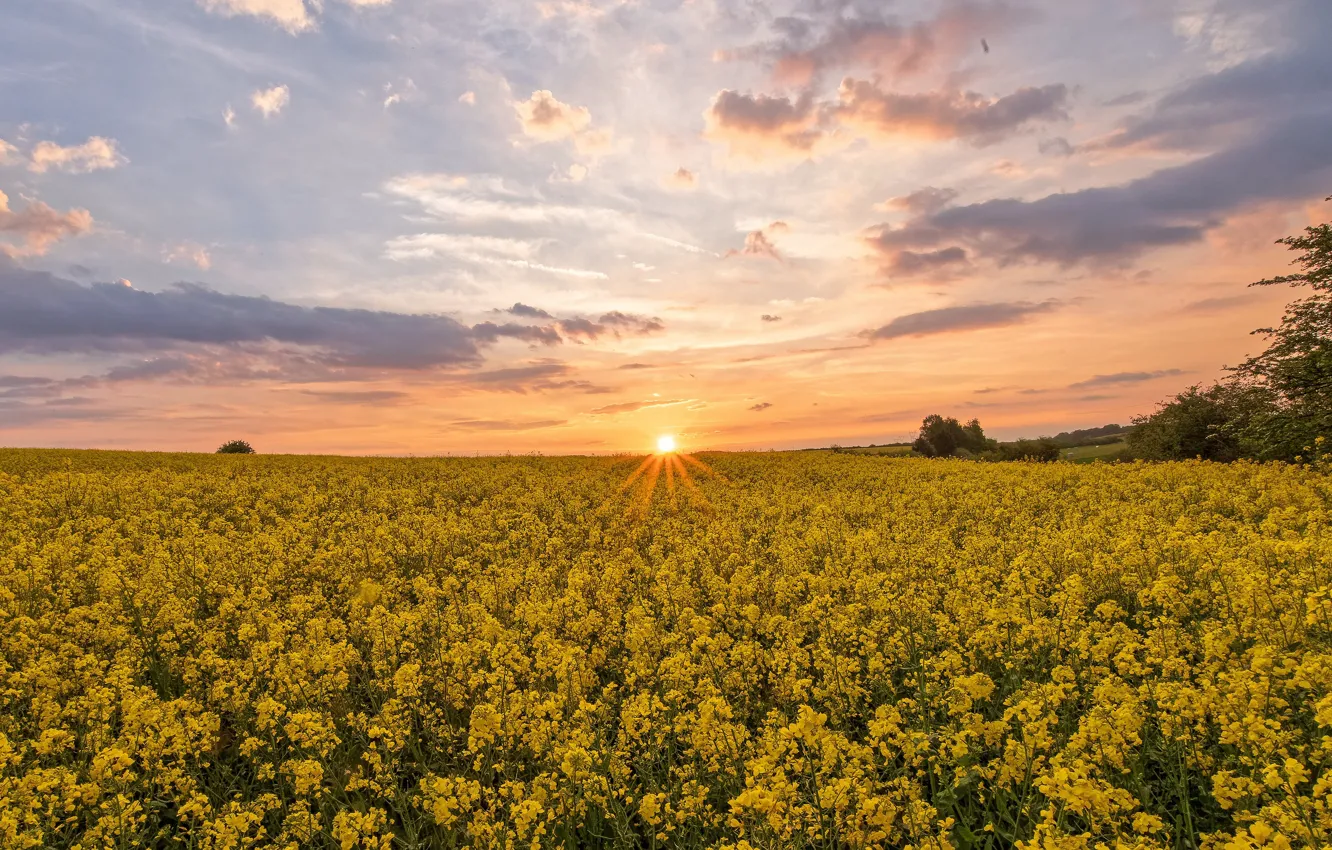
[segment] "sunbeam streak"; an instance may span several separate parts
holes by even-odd
[[[683,493],[691,500],[703,506],[708,506],[708,500],[691,473],[691,468],[700,474],[711,477],[722,483],[728,483],[726,479],[697,457],[673,450],[647,456],[618,488],[617,495],[630,493],[627,511],[631,513],[645,514],[650,507],[659,482],[664,478],[667,497],[672,506],[678,506],[677,492]],[[677,491],[677,482],[681,488]]]

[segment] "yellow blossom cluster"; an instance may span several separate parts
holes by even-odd
[[[0,848],[553,848],[901,848],[905,850],[1320,850],[1332,844],[1332,481],[1321,468],[1254,464],[981,464],[815,453],[721,454],[702,458],[715,472],[644,502],[624,492],[634,458],[340,459],[0,450]]]

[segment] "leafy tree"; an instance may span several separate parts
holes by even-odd
[[[217,449],[215,453],[224,454],[254,454],[255,450],[247,441],[241,440],[233,440],[223,444]]]
[[[994,442],[985,437],[982,427],[977,419],[973,419],[964,426],[955,418],[942,416],[935,414],[927,417],[923,420],[918,437],[912,445],[914,451],[927,457],[944,457],[960,455],[971,456],[985,451],[993,447]]]
[[[1127,436],[1128,450],[1133,457],[1148,460],[1176,460],[1196,458],[1218,461],[1232,461],[1256,453],[1248,431],[1255,418],[1271,407],[1270,394],[1260,386],[1238,382],[1223,382],[1204,389],[1197,385],[1188,388],[1169,401],[1160,404],[1154,413],[1133,419],[1135,427]]]
[[[1245,361],[1236,371],[1238,380],[1266,388],[1274,398],[1272,407],[1246,424],[1246,439],[1260,446],[1259,456],[1289,459],[1300,453],[1319,436],[1332,436],[1332,223],[1306,228],[1303,236],[1291,236],[1277,241],[1300,255],[1291,263],[1300,267],[1301,271],[1255,282],[1252,286],[1286,285],[1309,288],[1313,294],[1288,304],[1279,327],[1258,329],[1270,342],[1266,351]]]

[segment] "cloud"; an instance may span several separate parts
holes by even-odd
[[[511,307],[504,311],[517,316],[528,318],[545,319],[554,319],[552,315],[544,310],[517,302]]]
[[[794,100],[784,96],[754,95],[724,89],[717,94],[710,108],[704,113],[705,125],[704,137],[715,143],[725,145],[732,161],[754,165],[798,161],[811,158],[828,137],[820,126],[821,120],[817,106],[808,93]]]
[[[468,430],[504,431],[527,431],[561,426],[567,424],[567,420],[497,420],[464,419],[451,421],[450,427]]]
[[[589,127],[591,123],[591,114],[587,108],[571,106],[560,101],[548,90],[534,91],[528,100],[513,103],[518,114],[525,134],[540,141],[556,141],[572,137]]]
[[[635,363],[630,363],[621,365],[616,368],[623,370],[637,370],[654,368],[651,364],[634,362]]]
[[[0,268],[0,353],[132,352],[210,349],[237,353],[236,369],[246,357],[262,364],[302,364],[321,369],[422,369],[440,366],[471,366],[480,362],[478,343],[490,340],[448,317],[294,305],[259,297],[223,294],[196,284],[179,284],[159,293],[141,291],[124,284],[94,284],[88,287],[41,272]]]
[[[578,152],[591,156],[599,156],[609,151],[614,145],[614,133],[608,128],[595,128],[591,126],[591,112],[585,107],[573,106],[560,101],[548,90],[534,91],[527,101],[518,101],[513,104],[524,134],[540,142],[554,142],[571,138]]]
[[[573,378],[574,369],[566,364],[550,361],[544,361],[525,366],[512,367],[473,373],[463,376],[464,383],[479,389],[522,394],[555,390],[568,390],[593,394],[613,392],[613,388],[604,387]]]
[[[201,6],[208,11],[228,17],[247,15],[269,19],[288,32],[294,34],[311,29],[315,23],[303,0],[199,0]]]
[[[4,140],[0,138],[0,166],[12,165],[22,161],[18,148]]]
[[[942,11],[932,19],[908,23],[883,15],[881,9],[888,4],[812,3],[807,8],[833,11],[836,16],[782,17],[774,21],[781,34],[775,41],[721,54],[723,58],[761,60],[771,64],[776,81],[784,85],[807,87],[816,82],[823,73],[838,68],[863,68],[882,75],[905,76],[951,65],[962,57],[978,51],[981,37],[993,37],[1035,17],[1027,8],[1000,2],[964,2],[946,3]]]
[[[697,187],[698,179],[697,174],[682,166],[662,180],[663,184],[666,188],[683,191],[690,191]]]
[[[28,169],[36,173],[44,173],[50,170],[64,171],[70,173],[86,173],[98,170],[115,168],[129,161],[120,153],[116,140],[94,136],[82,144],[68,147],[48,141],[37,142],[30,153]]]
[[[1146,372],[1125,372],[1101,375],[1097,375],[1089,379],[1068,385],[1070,389],[1088,389],[1097,387],[1147,382],[1161,378],[1183,375],[1185,371],[1178,369],[1168,369]]]
[[[1031,316],[1056,309],[1060,305],[1053,300],[1038,303],[1024,302],[976,303],[935,309],[898,317],[878,329],[866,331],[862,335],[872,340],[887,340],[905,337],[932,335],[1007,326],[1022,323]]]
[[[288,104],[290,100],[290,91],[286,85],[277,85],[267,89],[257,90],[251,94],[251,102],[254,108],[262,113],[265,118],[270,118],[280,113]]]
[[[164,258],[168,263],[184,262],[189,263],[201,270],[207,270],[211,268],[211,257],[206,247],[194,243],[186,242],[171,247],[164,251]]]
[[[762,402],[749,407],[748,410],[754,412],[762,412],[772,407],[773,405],[767,402]]]
[[[501,338],[511,338],[535,344],[554,345],[560,344],[563,340],[559,333],[553,328],[507,323],[500,325],[489,322],[484,322],[472,326],[471,330],[474,337],[480,342],[494,342]]]
[[[323,8],[322,0],[285,0],[198,0],[199,4],[209,12],[227,17],[250,16],[268,20],[293,35],[313,30],[317,24],[317,15]],[[347,5],[358,8],[364,8],[387,5],[392,0],[343,0]]]
[[[877,82],[847,79],[841,85],[836,113],[840,120],[871,137],[914,136],[932,139],[968,139],[977,144],[990,144],[1032,121],[1047,121],[1066,118],[1067,87],[1061,84],[1024,88],[1000,98],[988,98],[974,92],[948,91],[917,94],[904,94],[882,90]]]
[[[560,330],[570,337],[580,336],[592,340],[607,334],[612,334],[618,337],[623,333],[639,335],[646,335],[664,330],[664,324],[658,318],[613,311],[604,314],[594,321],[586,318],[575,318],[563,320],[558,323]]]
[[[908,195],[893,198],[875,208],[887,210],[902,210],[915,214],[926,214],[936,212],[952,203],[956,198],[958,194],[956,190],[946,188],[924,187]]]
[[[770,234],[789,232],[790,228],[785,222],[775,221],[762,230],[752,231],[746,234],[744,245],[741,249],[728,251],[725,257],[739,256],[768,257],[780,262],[784,260],[781,254],[770,238]]]
[[[474,91],[467,91],[458,97],[458,102],[467,105],[475,105],[476,101],[476,96]]]
[[[1224,221],[1225,215],[1261,201],[1309,199],[1332,175],[1332,147],[1325,142],[1332,133],[1332,110],[1321,114],[1299,115],[1255,135],[1252,139],[1182,165],[1164,169],[1119,186],[1097,187],[1027,201],[1011,198],[949,208],[916,217],[900,228],[884,225],[870,232],[877,249],[884,252],[962,244],[971,247],[975,254],[1002,262],[1047,261],[1067,266],[1084,261],[1123,263],[1152,248],[1193,244]]]
[[[765,256],[780,261],[784,258],[762,230],[756,230],[746,234],[743,248],[736,250],[728,251],[726,256],[746,256],[761,257]]]
[[[1038,143],[1038,149],[1041,154],[1056,157],[1070,157],[1077,151],[1072,144],[1062,137],[1054,137]]]
[[[609,415],[633,412],[644,409],[650,408],[672,406],[689,403],[693,399],[671,399],[669,400],[652,400],[636,402],[630,402],[608,405],[591,410],[590,413],[596,415]]]
[[[339,404],[364,405],[381,405],[397,403],[409,397],[406,392],[387,390],[346,391],[329,391],[304,389],[299,392],[304,395],[323,401]]]
[[[12,235],[21,239],[19,244],[0,241],[0,254],[12,259],[43,255],[52,244],[65,238],[81,235],[91,230],[93,223],[92,215],[85,209],[73,209],[62,213],[39,201],[31,201],[20,212],[10,209],[8,196],[0,191],[0,236]],[[0,274],[4,273],[4,269],[0,267]]]
[[[1247,295],[1237,295],[1208,298],[1199,300],[1188,303],[1181,308],[1181,312],[1211,313],[1221,312],[1252,303],[1252,297]]]
[[[908,94],[884,90],[880,81],[844,79],[835,100],[816,102],[808,90],[795,99],[784,96],[744,94],[730,90],[720,91],[705,114],[704,138],[725,147],[729,160],[742,166],[763,167],[800,162],[851,143],[858,136],[878,143],[905,136],[939,140],[964,139],[978,145],[992,144],[1032,122],[1066,118],[1067,87],[1061,84],[1021,89],[1003,97],[989,98],[977,93],[953,90]]]
[[[462,234],[432,233],[420,233],[393,238],[386,245],[385,254],[389,259],[406,260],[433,257],[447,257],[474,264],[507,266],[577,278],[603,280],[609,278],[605,273],[593,270],[548,265],[532,259],[540,247],[538,242],[510,238]]]
[[[967,252],[962,248],[954,246],[935,251],[925,252],[899,251],[891,256],[885,268],[886,273],[896,276],[911,276],[924,273],[941,271],[951,266],[966,265],[968,260]]]
[[[767,323],[773,323],[781,321],[782,317],[778,315],[764,314],[760,317],[762,322]]]

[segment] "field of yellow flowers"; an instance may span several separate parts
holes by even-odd
[[[1332,483],[1323,472],[1294,466],[989,464],[810,453],[705,455],[687,480],[638,478],[638,458],[344,459],[0,450],[0,848],[395,848],[455,847],[910,848],[928,850],[1332,847]]]

